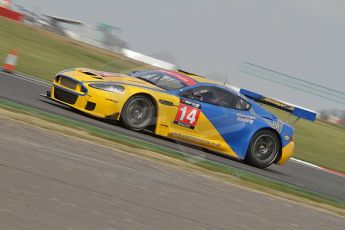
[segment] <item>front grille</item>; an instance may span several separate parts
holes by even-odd
[[[55,98],[66,103],[71,104],[75,104],[78,98],[78,95],[76,95],[70,92],[55,87],[54,90],[54,98]]]
[[[76,90],[78,83],[78,82],[72,79],[62,76],[60,78],[60,84],[71,89]]]

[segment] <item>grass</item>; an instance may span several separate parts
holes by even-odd
[[[60,70],[74,67],[86,67],[117,72],[128,72],[135,69],[146,69],[151,67],[116,54],[111,53],[57,36],[44,31],[39,30],[20,24],[0,18],[0,29],[1,33],[0,40],[0,57],[4,58],[10,49],[15,48],[19,51],[19,60],[17,69],[21,72],[49,80]],[[310,122],[301,120],[295,125],[296,131],[296,144],[295,157],[312,163],[345,173],[345,129],[340,128],[321,122]],[[278,116],[282,117],[282,121],[286,119],[286,115],[278,112]]]
[[[28,26],[4,19],[0,16],[0,59],[4,60],[9,50],[16,49],[18,53],[18,59],[17,70],[24,73],[42,78],[50,81],[56,73],[62,70],[77,67],[85,67],[99,69],[116,72],[129,72],[135,70],[151,68],[149,66],[131,59],[90,46],[57,36],[48,32],[39,30]]]
[[[184,153],[164,147],[118,134],[99,128],[35,109],[6,100],[0,98],[0,113],[10,118],[58,132],[93,142],[93,143],[115,148],[151,160],[157,161],[175,167],[209,176],[244,187],[264,192],[273,195],[327,210],[337,214],[345,216],[345,201],[338,200],[316,193],[303,189],[303,188],[241,170],[233,167],[206,160],[202,161],[190,161]],[[13,114],[3,113],[4,110]]]
[[[323,122],[318,121],[312,124],[305,124],[305,122],[302,122],[296,125],[297,132],[296,133],[296,147],[295,156],[300,159],[314,163],[318,165],[333,169],[341,172],[345,172],[345,129],[335,127],[330,125]]]
[[[341,127],[336,126],[320,121],[312,122],[300,119],[294,126],[295,128],[295,148],[294,157],[314,164],[345,173],[345,129]],[[269,109],[274,113],[281,119],[286,121],[288,117],[287,113],[282,112],[275,110]],[[294,119],[289,119],[292,121]]]

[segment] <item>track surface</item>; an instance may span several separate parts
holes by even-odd
[[[71,138],[35,127],[11,121],[0,117],[0,193],[0,229],[109,229],[136,229],[140,230],[191,229],[214,229],[218,230],[239,229],[321,230],[326,229],[343,230],[345,226],[345,218],[334,215],[292,202],[258,193],[200,175],[144,159],[140,157]]]
[[[345,201],[345,177],[339,176],[302,165],[290,160],[286,165],[282,166],[273,165],[264,170],[255,168],[242,163],[196,149],[177,144],[173,142],[161,139],[148,134],[134,132],[126,129],[84,116],[73,111],[66,107],[62,106],[57,107],[49,101],[41,98],[39,94],[44,93],[49,89],[49,85],[40,82],[36,80],[31,80],[17,76],[17,77],[4,73],[0,73],[0,98],[6,99],[52,113],[102,128],[107,130],[150,142],[173,149],[182,151],[188,154],[198,156],[227,165],[238,168],[264,176],[288,183],[294,185],[340,200]]]

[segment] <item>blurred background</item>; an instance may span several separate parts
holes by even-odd
[[[164,2],[156,0],[142,1],[85,1],[9,0],[1,0],[0,15],[28,25],[33,29],[24,33],[3,24],[0,54],[5,58],[10,49],[17,49],[19,58],[18,70],[30,75],[39,76],[49,79],[59,70],[79,66],[125,73],[130,71],[151,68],[182,69],[212,78],[230,85],[249,89],[262,94],[318,111],[320,119],[341,126],[345,126],[345,104],[344,79],[345,69],[344,65],[345,55],[343,43],[345,36],[344,30],[345,18],[342,13],[345,8],[345,4],[340,1],[296,1],[264,0],[259,2],[244,0],[224,1],[182,1]],[[34,29],[42,29],[55,34],[68,43],[67,47],[46,39],[39,34],[33,33]],[[88,49],[78,49],[86,44]],[[97,52],[87,52],[99,48]]]

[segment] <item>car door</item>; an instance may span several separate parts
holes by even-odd
[[[235,93],[225,88],[225,87],[205,85],[187,89],[180,93],[180,106],[174,122],[174,127],[175,129],[199,139],[194,140],[199,146],[202,141],[201,145],[212,149],[221,150],[229,149],[228,146],[235,146],[238,150],[237,146],[242,146],[246,143],[241,143],[242,139],[240,138],[246,131],[254,121],[254,116],[250,115],[249,109],[251,105]]]

